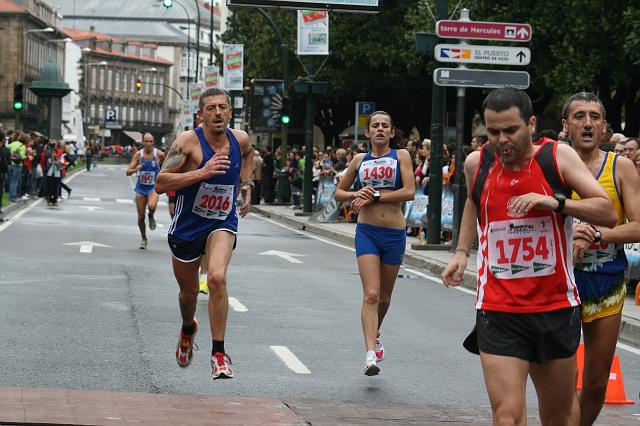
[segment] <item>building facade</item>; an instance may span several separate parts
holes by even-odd
[[[2,40],[0,48],[0,120],[11,129],[18,127],[30,130],[42,130],[46,120],[47,108],[28,88],[31,82],[39,78],[40,71],[47,62],[54,62],[62,71],[64,67],[64,48],[66,35],[62,29],[62,17],[50,6],[45,2],[36,0],[0,0],[0,27],[2,31]],[[16,84],[24,84],[24,107],[18,114],[13,108],[14,88]]]
[[[158,57],[156,44],[123,40],[93,31],[82,31],[67,28],[66,32],[80,49],[81,57],[78,63],[80,103],[84,125],[84,132],[88,140],[95,140],[99,138],[108,144],[118,144],[125,145],[141,141],[143,132],[151,132],[158,142],[174,131],[174,123],[170,120],[168,99],[169,74],[174,62]]]

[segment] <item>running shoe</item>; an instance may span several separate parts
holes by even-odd
[[[374,349],[376,357],[376,361],[379,362],[383,360],[384,358],[384,347],[382,343],[381,338],[378,336],[376,340],[375,348]]]
[[[148,242],[147,239],[141,239],[139,246],[139,249],[146,249],[147,247]]]
[[[195,344],[194,339],[198,329],[198,323],[196,319],[194,319],[194,330],[193,334],[189,335],[183,334],[182,328],[180,329],[179,340],[176,350],[176,360],[179,366],[184,368],[188,366],[192,360],[194,347],[196,351],[199,348]]]
[[[155,219],[153,215],[149,214],[148,216],[149,220],[149,226],[150,230],[155,230],[156,228],[156,223]]]
[[[364,374],[368,376],[374,376],[379,374],[380,372],[380,368],[377,363],[376,359],[367,359],[365,362],[365,367]]]
[[[233,372],[231,368],[232,363],[230,358],[226,353],[216,352],[211,358],[211,363],[213,378],[214,380],[219,379],[229,379],[234,377]]]
[[[207,276],[201,276],[199,280],[199,292],[203,294],[209,294],[208,282],[207,281]]]

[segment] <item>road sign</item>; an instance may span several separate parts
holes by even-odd
[[[497,46],[493,46],[449,44],[438,44],[435,48],[434,55],[435,59],[440,62],[469,63],[484,64],[507,65],[529,65],[531,53],[528,48]]]
[[[525,89],[529,87],[530,77],[528,73],[523,71],[504,71],[455,68],[437,68],[434,72],[433,77],[434,83],[440,86],[471,87],[486,88],[495,88],[512,87],[520,89]]]
[[[527,42],[531,40],[532,36],[532,27],[528,24],[509,23],[487,22],[457,21],[453,20],[442,20],[437,22],[436,27],[436,32],[439,37],[447,38],[497,40],[521,42]]]
[[[117,120],[117,114],[115,109],[106,109],[105,114],[105,121],[108,122],[116,122]]]

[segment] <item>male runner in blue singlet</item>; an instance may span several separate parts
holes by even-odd
[[[158,201],[158,195],[155,191],[155,182],[164,158],[164,152],[157,150],[154,146],[154,139],[153,135],[149,133],[145,133],[143,137],[143,150],[135,153],[126,172],[127,176],[138,173],[135,189],[135,200],[138,216],[138,224],[141,234],[140,249],[147,249],[147,244],[145,218],[145,213],[148,207],[149,227],[153,231],[156,227],[156,222],[154,216]]]
[[[227,128],[232,115],[229,96],[223,89],[208,89],[200,96],[198,114],[202,124],[197,129],[181,133],[172,145],[156,182],[156,190],[160,193],[176,190],[176,206],[168,237],[169,245],[173,255],[172,261],[174,273],[180,287],[179,302],[183,323],[176,351],[176,359],[179,366],[187,367],[192,359],[194,338],[199,325],[194,317],[199,288],[198,273],[201,256],[215,252],[215,256],[208,256],[207,280],[210,294],[208,303],[212,342],[211,366],[214,379],[233,377],[230,357],[225,353],[224,342],[228,309],[227,270],[236,241],[238,219],[236,211],[237,190],[240,185],[243,202],[239,213],[243,218],[249,212],[252,188],[253,152],[247,132]]]

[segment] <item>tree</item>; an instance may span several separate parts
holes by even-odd
[[[527,0],[464,0],[450,5],[451,19],[458,19],[460,6],[471,9],[471,19],[478,21],[514,22],[530,23],[534,29],[532,42],[526,45],[532,49],[532,61],[528,67],[511,67],[515,70],[527,70],[531,75],[530,95],[537,113],[559,130],[562,104],[569,95],[582,90],[594,91],[600,95],[607,111],[607,118],[617,132],[625,121],[624,133],[629,136],[636,136],[640,129],[640,12],[636,2],[595,0],[541,0],[534,2]],[[396,125],[407,132],[415,125],[424,135],[429,126],[433,69],[438,65],[431,56],[418,56],[415,47],[415,32],[434,32],[435,0],[396,0],[384,2],[384,10],[380,14],[330,13],[330,42],[331,56],[317,78],[329,82],[330,93],[318,98],[316,122],[323,130],[326,140],[333,140],[340,131],[354,122],[354,101],[375,101],[378,108],[388,110],[392,115]],[[245,43],[246,75],[257,78],[277,78],[281,75],[279,49],[273,31],[256,9],[237,8],[230,22],[230,31],[223,35],[223,41]],[[289,46],[291,77],[305,76],[305,72],[295,55],[296,13],[290,10],[270,10]],[[466,128],[470,128],[473,113],[479,109],[487,90],[469,89],[467,95]],[[455,91],[447,89],[447,111],[455,112]],[[473,44],[501,44],[493,41],[478,42]],[[302,115],[294,110],[292,116]]]

